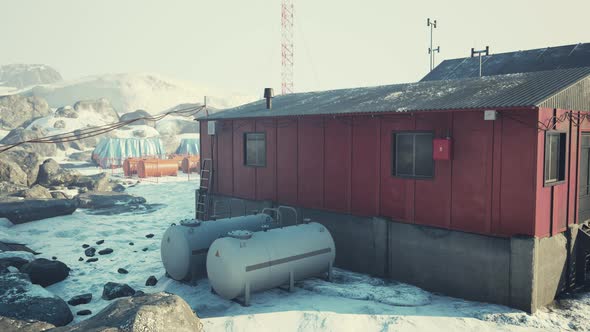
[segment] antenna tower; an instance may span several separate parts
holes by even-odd
[[[282,0],[281,27],[281,34],[282,36],[281,43],[282,65],[281,80],[282,78],[281,87],[282,94],[294,93],[293,74],[294,54],[293,39],[294,31],[293,27],[294,17],[294,11],[293,0]]]

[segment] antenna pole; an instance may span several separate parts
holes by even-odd
[[[437,49],[433,48],[433,31],[437,26],[437,20],[433,20],[432,22],[430,18],[428,18],[427,21],[427,27],[430,27],[430,46],[428,49],[429,58],[430,62],[430,71],[432,71],[434,67],[435,59],[435,52],[441,53],[440,52],[440,46],[437,46]]]
[[[283,95],[295,92],[294,91],[293,74],[294,56],[293,38],[294,34],[294,9],[293,0],[282,0],[281,21],[281,33],[282,37],[281,44],[282,68],[281,77],[282,80],[281,85],[281,91]]]
[[[483,50],[476,50],[473,48],[471,48],[471,55],[472,59],[475,55],[478,55],[479,59],[479,77],[482,77],[482,55],[487,56],[489,56],[489,46],[485,46],[487,47]]]

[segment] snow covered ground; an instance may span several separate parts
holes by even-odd
[[[243,307],[236,303],[222,299],[211,293],[208,280],[201,280],[195,285],[184,284],[165,277],[159,251],[161,236],[170,224],[193,216],[196,178],[179,177],[162,179],[157,183],[145,181],[127,190],[131,193],[145,197],[149,203],[142,209],[119,215],[99,215],[86,210],[79,210],[70,216],[59,217],[8,227],[0,226],[0,238],[14,239],[27,244],[46,258],[56,257],[72,268],[70,276],[65,280],[47,289],[67,300],[73,296],[89,292],[94,296],[89,304],[72,307],[73,312],[88,308],[95,314],[110,302],[101,299],[103,285],[110,281],[127,283],[135,289],[147,292],[168,291],[183,297],[201,318],[207,331],[476,331],[590,331],[590,294],[582,294],[530,315],[507,307],[461,300],[431,293],[410,285],[337,269],[333,284],[316,278],[297,283],[295,292],[291,293],[276,289],[254,294],[251,307]],[[79,262],[78,257],[84,257],[83,243],[100,248],[114,248],[113,254],[98,257],[100,261],[93,263]],[[146,280],[152,274],[160,280],[154,288],[144,286]],[[117,274],[117,268],[126,268],[130,274]],[[94,245],[97,240],[105,240],[104,245]],[[96,168],[88,168],[84,173],[96,172]],[[146,234],[155,234],[154,238],[147,238]],[[76,322],[84,318],[76,317]]]

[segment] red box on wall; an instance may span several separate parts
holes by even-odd
[[[433,140],[433,160],[452,160],[452,138],[437,138]]]

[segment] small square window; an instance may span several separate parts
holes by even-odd
[[[545,136],[545,145],[544,168],[544,181],[546,185],[558,183],[565,180],[566,160],[566,133],[558,132],[547,132]]]
[[[266,167],[266,137],[265,133],[255,132],[257,133],[244,133],[244,163],[246,166],[257,167]]]
[[[433,153],[433,134],[422,132],[402,132],[393,134],[393,176],[416,178],[428,178],[433,177],[434,168]]]

